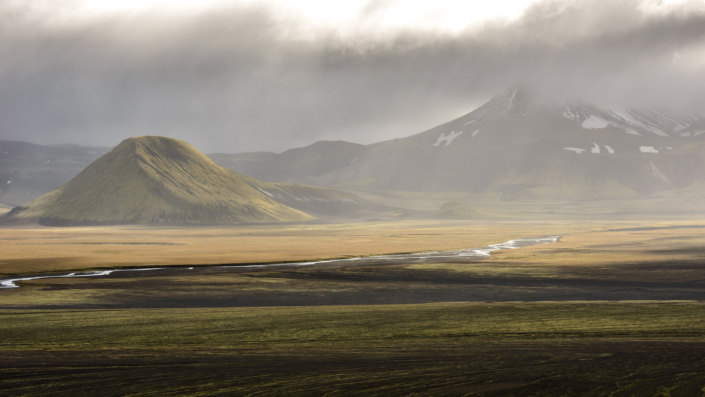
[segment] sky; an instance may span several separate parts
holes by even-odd
[[[93,146],[113,146],[129,136],[158,135],[184,139],[203,152],[281,151],[323,140],[345,140],[364,144],[408,136],[466,114],[506,88],[520,83],[547,94],[625,106],[665,108],[705,116],[705,0],[557,0],[433,1],[367,0],[335,2],[316,0],[285,1],[145,0],[0,0],[0,140],[20,140],[43,144],[70,143]]]

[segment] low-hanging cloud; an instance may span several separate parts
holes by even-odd
[[[535,2],[519,19],[489,21],[459,33],[404,30],[339,34],[335,29],[310,30],[305,20],[282,19],[273,8],[258,6],[220,8],[191,15],[164,16],[152,13],[118,17],[105,17],[78,24],[53,24],[17,7],[0,10],[0,112],[0,138],[45,143],[79,143],[89,145],[113,145],[127,137],[137,135],[165,135],[187,140],[205,152],[279,151],[329,138],[368,143],[411,135],[468,112],[495,93],[518,82],[545,93],[634,106],[665,107],[692,113],[705,113],[705,6],[696,0],[665,8],[649,1],[548,1]]]

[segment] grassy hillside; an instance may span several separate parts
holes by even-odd
[[[205,224],[292,221],[301,221],[313,218],[309,215],[281,204],[252,186],[256,184],[256,180],[223,168],[185,142],[165,137],[142,136],[128,139],[97,160],[74,178],[59,188],[31,202],[9,215],[16,219],[35,219],[46,225],[97,224],[135,224],[146,223],[179,224]]]
[[[361,212],[375,214],[393,212],[396,208],[367,201],[352,193],[338,189],[286,183],[268,183],[252,180],[252,186],[279,202],[287,206],[316,216],[341,217],[354,217]]]

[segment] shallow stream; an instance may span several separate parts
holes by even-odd
[[[326,260],[322,261],[265,264],[247,265],[217,265],[199,266],[199,268],[207,267],[228,268],[248,268],[279,267],[283,266],[342,265],[354,263],[362,265],[383,264],[407,264],[453,262],[465,262],[488,258],[493,251],[511,249],[516,249],[539,244],[556,243],[562,236],[544,236],[546,237],[525,238],[510,240],[502,243],[494,244],[485,247],[465,249],[452,251],[439,251],[410,254],[395,254],[365,257]],[[178,268],[176,266],[161,267],[118,269],[43,275],[18,277],[14,278],[0,279],[0,289],[19,288],[17,282],[42,279],[90,277],[108,276],[117,272],[155,271]],[[193,266],[187,268],[192,270]]]

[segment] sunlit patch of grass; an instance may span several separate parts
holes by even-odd
[[[245,225],[229,227],[193,227],[189,228],[130,226],[12,229],[0,229],[0,249],[3,253],[0,263],[0,274],[22,274],[130,266],[154,266],[283,262],[374,255],[403,252],[418,252],[479,247],[516,238],[590,230],[598,226],[559,222],[535,223],[494,223],[467,221],[405,221],[401,222],[281,225]]]
[[[413,340],[427,340],[585,338],[705,338],[705,304],[683,303],[646,304],[630,303],[457,303],[452,304],[345,306],[204,309],[159,309],[19,311],[7,310],[2,314],[0,348],[45,348],[54,349],[88,347],[95,348],[173,348],[186,346],[221,347],[242,347],[246,345],[268,345],[320,343],[407,343]],[[47,333],[46,324],[51,324],[51,332]]]

